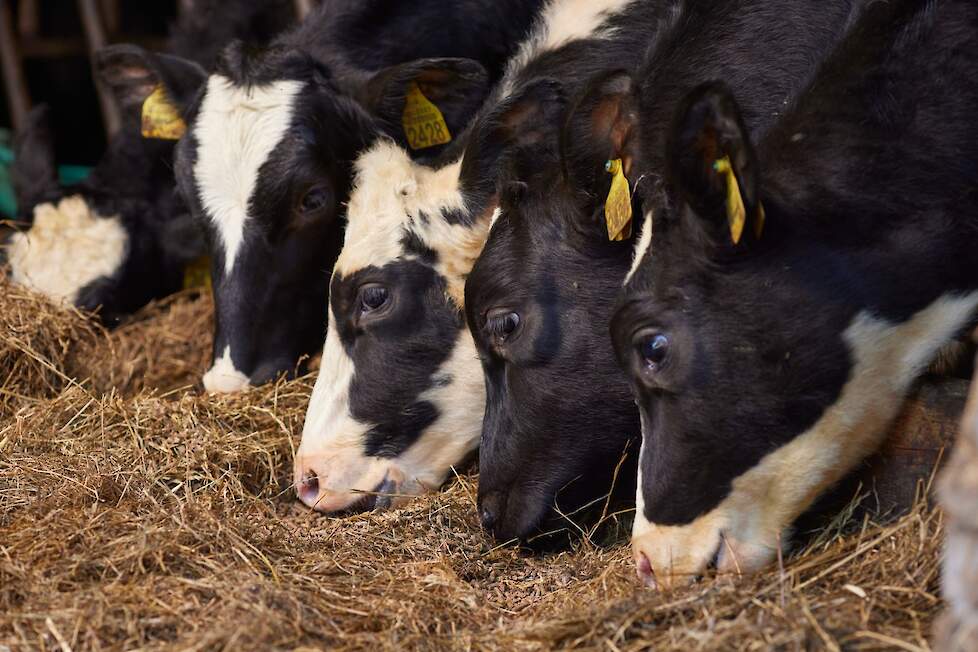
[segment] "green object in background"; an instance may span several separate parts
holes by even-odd
[[[10,167],[14,159],[11,134],[8,130],[0,129],[0,217],[11,218],[16,215],[16,202],[10,175]],[[90,173],[92,168],[87,166],[65,165],[58,167],[59,178],[61,185],[71,185],[84,180]]]

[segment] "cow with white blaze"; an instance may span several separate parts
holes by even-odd
[[[342,243],[343,225],[340,217],[349,192],[354,158],[379,133],[408,145],[407,107],[435,105],[440,113],[440,138],[412,139],[418,156],[437,154],[446,139],[460,132],[515,46],[525,34],[541,0],[463,0],[459,2],[376,0],[326,0],[297,27],[261,49],[237,43],[227,47],[212,74],[187,77],[147,54],[144,66],[161,72],[170,98],[187,121],[188,131],[177,147],[176,174],[183,196],[209,239],[216,313],[213,366],[203,379],[207,391],[232,392],[296,371],[303,356],[314,353],[323,342],[329,274]]]
[[[694,90],[679,106],[665,152],[667,162],[662,192],[650,202],[649,241],[623,295],[611,329],[617,354],[629,377],[642,413],[643,445],[633,546],[639,574],[647,583],[668,586],[694,578],[714,562],[721,573],[752,572],[774,561],[795,517],[879,445],[907,392],[942,347],[974,327],[978,309],[978,129],[972,110],[978,101],[978,5],[965,0],[895,0],[870,4],[856,27],[776,125],[758,140],[745,127],[739,86],[713,82]]]
[[[37,107],[17,136],[12,174],[18,201],[18,220],[31,227],[12,236],[8,254],[12,280],[60,301],[98,312],[102,320],[110,325],[149,302],[179,290],[206,251],[203,236],[176,191],[173,165],[174,139],[143,137],[142,106],[161,81],[153,71],[145,70],[130,46],[113,46],[98,52],[95,72],[114,98],[122,114],[121,130],[112,139],[89,178],[68,187],[58,182],[55,164],[55,141],[43,107]],[[293,20],[292,3],[281,0],[195,0],[171,29],[166,49],[171,55],[156,55],[192,72],[211,65],[222,47],[236,37],[265,43]]]
[[[668,2],[551,0],[542,11],[534,30],[510,63],[507,72],[465,134],[439,156],[429,161],[413,160],[406,147],[380,137],[357,159],[355,181],[349,204],[346,241],[331,278],[328,330],[319,377],[312,397],[294,470],[298,496],[312,508],[329,512],[391,504],[379,494],[413,495],[440,485],[452,469],[477,447],[486,401],[477,354],[463,316],[464,279],[480,253],[498,202],[501,173],[514,150],[539,148],[541,165],[553,166],[563,103],[552,77],[581,82],[642,48],[669,12]]]
[[[621,206],[641,216],[641,197],[656,186],[663,168],[656,144],[664,140],[676,102],[696,84],[720,75],[743,90],[749,126],[760,131],[772,122],[842,35],[861,4],[857,1],[793,0],[776,4],[765,0],[689,0],[671,4],[670,19],[647,49],[637,71],[620,71],[622,58],[608,59],[603,72],[578,93],[561,130],[561,158],[558,164],[542,164],[543,154],[532,150],[515,157],[501,199],[501,211],[465,287],[466,314],[484,369],[488,401],[481,439],[479,497],[482,521],[500,540],[531,537],[537,529],[561,522],[556,511],[583,523],[588,505],[597,517],[606,511],[609,491],[632,501],[641,426],[625,375],[618,369],[608,336],[608,324],[632,257],[633,240],[625,220],[615,223],[605,209],[612,185],[611,163],[618,165]]]

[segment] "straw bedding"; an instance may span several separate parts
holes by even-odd
[[[908,516],[882,527],[863,522],[833,527],[772,571],[753,578],[710,578],[663,596],[637,588],[626,540],[603,546],[583,539],[569,552],[539,557],[492,546],[480,531],[473,507],[477,477],[463,470],[442,492],[416,500],[404,510],[335,519],[314,515],[297,504],[290,491],[291,463],[313,379],[284,382],[231,398],[206,398],[195,384],[208,359],[211,309],[208,300],[184,294],[151,308],[110,334],[73,312],[0,282],[0,650],[304,649],[539,650],[557,648],[617,650],[924,649],[941,602],[938,596],[942,514],[922,503]]]

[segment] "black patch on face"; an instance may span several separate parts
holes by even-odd
[[[408,255],[417,257],[421,262],[429,266],[435,265],[438,260],[437,252],[432,249],[413,231],[407,231],[401,240],[401,244],[405,251]],[[422,213],[422,219],[427,219]]]
[[[366,455],[393,458],[402,454],[438,419],[438,406],[419,398],[425,392],[445,380],[436,373],[451,354],[463,326],[461,313],[446,297],[446,281],[430,267],[415,260],[399,260],[380,268],[368,267],[347,276],[335,274],[331,284],[330,303],[340,340],[354,364],[354,375],[350,390],[350,412],[357,421],[373,424],[364,443]],[[364,284],[380,284],[390,291],[385,306],[371,313],[363,313],[359,291]]]

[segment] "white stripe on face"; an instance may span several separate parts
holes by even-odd
[[[207,88],[195,126],[194,134],[197,140],[197,159],[193,170],[204,209],[215,226],[224,252],[226,273],[230,273],[243,240],[250,200],[255,188],[259,170],[283,138],[291,123],[295,102],[304,83],[297,81],[278,81],[265,86],[239,87],[223,76],[213,74],[208,81]]]
[[[118,216],[104,217],[97,214],[81,196],[64,197],[57,205],[46,203],[35,206],[33,225],[29,231],[12,235],[8,253],[12,280],[16,283],[33,289],[56,301],[75,303],[80,290],[99,278],[110,276],[118,272],[126,257],[129,244],[129,237]]]
[[[657,584],[665,586],[693,578],[704,571],[719,547],[718,571],[725,572],[754,572],[772,562],[786,530],[825,490],[837,482],[860,461],[879,447],[911,386],[941,348],[972,319],[978,306],[978,291],[964,295],[945,295],[903,323],[893,324],[864,312],[856,316],[843,335],[850,349],[854,365],[838,399],[811,428],[767,455],[754,467],[734,480],[731,493],[718,507],[685,526],[661,527],[636,517],[632,543],[636,561],[644,557],[651,564]]]
[[[640,237],[636,244],[635,249],[634,258],[630,269],[625,279],[624,285],[627,285],[637,271],[650,248],[652,239],[653,221],[653,211],[648,211],[645,216]]]

